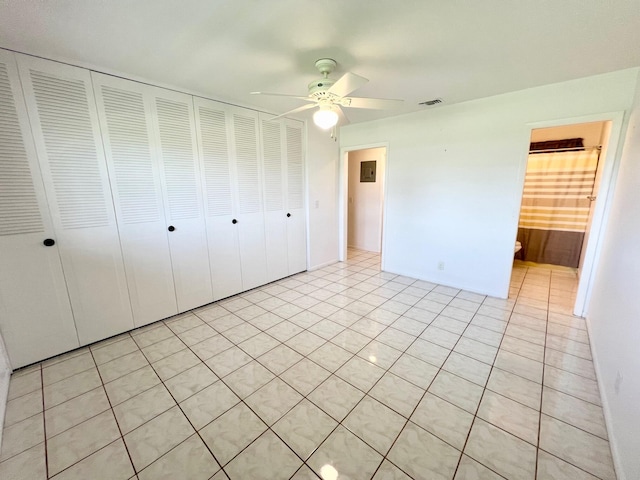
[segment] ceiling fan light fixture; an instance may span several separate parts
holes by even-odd
[[[321,129],[327,130],[333,127],[337,124],[339,118],[338,113],[333,110],[329,107],[322,107],[314,113],[313,118],[314,123]]]

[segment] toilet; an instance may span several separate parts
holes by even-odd
[[[522,249],[522,245],[521,242],[517,241],[516,242],[514,248],[514,254],[518,252]]]

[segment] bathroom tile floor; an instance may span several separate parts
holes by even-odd
[[[379,271],[379,255],[350,250],[348,261],[297,275],[17,371],[11,379],[0,460],[0,479],[239,479],[243,480],[374,479],[615,479],[584,319],[570,315],[577,279],[572,271],[515,264],[508,301]]]

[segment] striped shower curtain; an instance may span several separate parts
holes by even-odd
[[[541,263],[578,267],[581,250],[588,221],[594,184],[598,163],[599,149],[588,150],[530,154],[528,160],[518,232],[518,239],[522,244],[522,249],[518,256],[523,260]]]

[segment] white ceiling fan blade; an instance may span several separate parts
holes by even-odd
[[[399,107],[403,105],[404,101],[396,99],[367,98],[358,97],[348,97],[341,99],[340,104],[345,107],[353,108],[374,109],[391,109]]]
[[[271,118],[268,120],[275,120],[289,115],[307,110],[313,108],[317,106],[314,102],[314,104],[308,104],[286,112],[277,116]]]
[[[347,125],[351,122],[350,121],[343,109],[339,106],[337,106],[337,111],[339,118],[338,125],[341,126]]]
[[[275,96],[293,98],[304,100],[305,101],[314,102],[316,101],[312,98],[304,96],[291,95],[287,94],[274,93],[264,92],[250,92],[251,95],[256,95]]]
[[[336,95],[340,97],[343,97],[365,85],[369,80],[365,78],[355,74],[348,72],[339,79],[329,88],[328,92]]]

